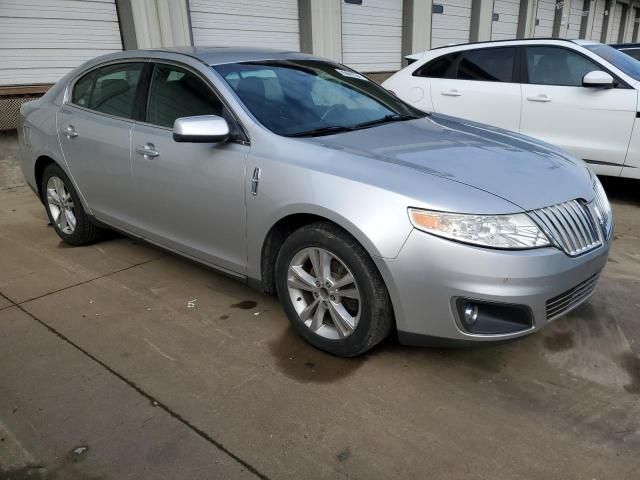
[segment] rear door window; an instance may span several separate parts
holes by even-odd
[[[75,83],[73,88],[71,101],[72,103],[82,107],[88,108],[92,91],[93,90],[94,82],[95,71],[92,71],[81,78]]]
[[[415,76],[431,78],[454,78],[455,63],[458,56],[457,52],[452,54],[448,54],[431,61],[424,66],[418,69],[413,75]]]
[[[469,80],[492,82],[513,82],[513,76],[516,53],[516,48],[493,48],[489,49],[483,49],[464,51],[458,63],[456,79]]]
[[[136,94],[141,74],[144,67],[143,63],[128,62],[124,63],[106,66],[101,68],[97,71],[95,83],[91,97],[89,108],[95,111],[133,120],[135,116]]]

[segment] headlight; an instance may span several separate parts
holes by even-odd
[[[409,208],[409,217],[414,227],[428,233],[458,241],[487,247],[509,249],[526,249],[547,246],[551,245],[550,241],[532,220],[525,214],[499,215],[481,215],[449,213]]]

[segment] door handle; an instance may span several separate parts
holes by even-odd
[[[551,100],[552,99],[545,94],[538,94],[540,95],[532,96],[528,96],[527,99],[528,101],[539,102],[550,102]]]
[[[446,90],[441,92],[441,95],[455,97],[461,96],[463,94],[456,89],[449,89],[451,90]]]
[[[73,125],[68,125],[63,132],[65,136],[69,139],[70,139],[74,138],[78,136],[78,133]]]
[[[161,154],[155,149],[155,146],[151,143],[147,143],[144,145],[140,145],[135,148],[136,153],[137,153],[148,159],[157,157]]]

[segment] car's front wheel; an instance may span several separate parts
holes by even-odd
[[[77,193],[64,171],[57,164],[50,164],[45,169],[43,173],[41,187],[45,206],[50,222],[62,240],[74,246],[87,245],[98,241],[103,235],[104,231],[92,223],[90,218],[86,214]]]
[[[347,233],[330,223],[320,222],[300,228],[286,239],[278,255],[276,266],[276,282],[278,294],[293,328],[310,344],[331,354],[346,357],[358,355],[368,350],[384,339],[391,329],[393,317],[390,299],[383,281],[373,262],[361,245]]]

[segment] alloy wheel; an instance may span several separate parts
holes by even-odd
[[[320,336],[329,339],[341,339],[349,336],[354,332],[360,319],[361,305],[361,298],[358,286],[352,273],[343,261],[326,249],[315,247],[309,247],[298,252],[290,262],[287,272],[287,286],[291,301],[301,321],[311,330]]]
[[[47,182],[47,186],[46,191],[48,208],[53,221],[60,231],[69,235],[73,234],[76,227],[76,219],[73,200],[62,179],[56,176],[51,176]]]

